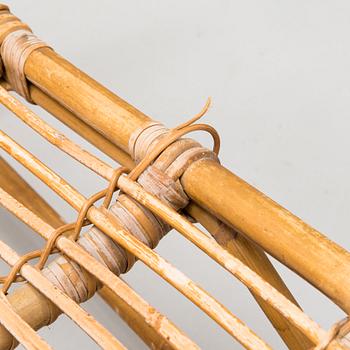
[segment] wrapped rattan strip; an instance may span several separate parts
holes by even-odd
[[[75,115],[38,88],[32,85],[31,89],[32,98],[45,109],[88,141],[114,160],[125,166],[132,168],[134,164],[130,157],[120,148],[116,144],[112,144],[109,140],[89,125],[84,122]],[[288,289],[262,249],[258,247],[252,242],[240,234],[234,232],[226,237],[223,241],[218,235],[213,235],[219,244],[229,250],[232,255],[238,257],[267,280],[272,285],[297,305],[296,300]],[[259,304],[266,314],[287,345],[291,349],[310,348],[312,343],[296,328],[260,298],[255,296]],[[196,209],[196,219],[203,224],[207,221],[208,212],[201,209],[196,203],[190,202],[191,209]],[[157,159],[157,163],[162,156],[161,154]],[[162,154],[172,147],[171,145]]]
[[[48,45],[38,38],[30,31],[21,29],[22,30],[14,31],[7,35],[1,46],[1,56],[5,67],[6,77],[12,88],[29,101],[33,102],[31,99],[27,80],[24,71],[24,66],[28,57],[33,51],[44,47],[48,47]]]
[[[71,264],[75,262],[95,277],[132,308],[136,313],[142,317],[149,326],[162,336],[165,343],[169,343],[172,349],[182,350],[183,349],[197,349],[196,345],[171,322],[146,302],[124,282],[105,267],[103,263],[95,260],[90,254],[80,247],[83,237],[79,240],[79,244],[76,243],[64,236],[59,236],[55,245],[70,259],[65,262]],[[50,238],[53,232],[55,232],[54,228],[49,225],[7,193],[0,188],[0,203],[7,209],[35,231],[41,235],[46,240]]]
[[[298,316],[298,311],[295,315],[294,321],[299,318],[299,322],[303,317],[301,312],[298,317],[297,314]],[[222,262],[226,261],[224,260],[231,261],[229,257],[233,258],[229,255],[222,259]],[[285,305],[288,305],[288,301],[287,300],[287,304],[277,306],[277,309],[283,310],[283,307],[285,307]],[[271,291],[271,289],[263,298],[265,298],[265,300],[269,300],[269,296],[268,296]],[[277,292],[277,295],[275,294],[276,300],[280,299],[285,301],[283,297],[281,299]],[[135,187],[133,193],[137,193],[138,192],[142,193],[141,189],[137,190]],[[199,240],[200,242],[201,237],[199,236],[197,236],[197,244]],[[144,192],[142,195],[142,197],[143,201],[144,199],[146,195]],[[181,228],[181,223],[179,223],[179,229],[182,233]],[[205,249],[206,249],[206,245],[205,244],[201,247]],[[161,206],[161,203],[157,203],[158,207]],[[191,231],[191,229],[188,225],[187,229]],[[293,306],[295,309],[295,306],[293,304],[291,308],[293,311]],[[167,217],[171,217],[172,216],[168,213]],[[154,199],[150,199],[150,201],[157,201]],[[225,267],[229,269],[228,264]],[[146,204],[145,200],[142,204]],[[251,286],[250,282],[249,284],[248,282],[248,286]],[[166,212],[166,207],[164,208],[163,208]],[[122,183],[123,178],[120,180]],[[291,317],[287,315],[287,319],[289,317]],[[293,317],[289,318],[293,320]],[[180,159],[182,155],[181,153],[180,157]],[[167,167],[170,168],[171,168],[171,166]],[[308,319],[306,317],[305,321],[306,320]],[[80,160],[81,161],[82,161],[81,157]],[[166,217],[167,216],[163,217],[166,218]],[[210,246],[210,244],[207,245]],[[234,267],[232,266],[231,266],[232,268]],[[306,321],[307,324],[308,321]],[[303,327],[300,328],[303,329]],[[180,163],[181,165],[181,160]],[[186,163],[185,161],[184,164]],[[141,201],[142,203],[142,200],[140,200]],[[175,156],[174,158],[176,158]],[[141,197],[140,198],[137,199],[140,199]],[[212,254],[211,256],[213,256]],[[272,290],[273,292],[273,288]],[[291,304],[290,302],[289,304]],[[301,319],[300,317],[301,315]],[[241,276],[242,278],[242,275]],[[268,289],[267,290],[268,292]],[[300,327],[300,324],[299,325]],[[305,328],[304,329],[305,331]]]
[[[230,334],[249,349],[268,349],[269,347],[259,338],[243,323],[224,307],[192,281],[153,251],[123,229],[118,229],[113,223],[110,218],[111,214],[106,210],[102,210],[92,207],[87,214],[88,219],[116,242],[129,251],[151,268],[180,291],[204,311],[226,330]],[[3,149],[8,151],[16,159],[40,178],[77,210],[79,211],[85,200],[83,196],[76,191],[67,183],[25,150],[11,140],[2,131],[0,134],[0,144]]]

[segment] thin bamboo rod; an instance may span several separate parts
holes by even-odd
[[[116,338],[91,316],[65,294],[48,281],[38,270],[29,264],[24,264],[20,271],[20,272],[23,277],[56,305],[82,329],[100,346],[105,349],[126,349]],[[21,257],[18,254],[8,246],[4,242],[0,241],[0,257],[8,264],[13,267]]]
[[[127,304],[126,317],[128,320],[130,314],[144,320],[145,327],[143,327],[143,331],[152,330],[158,337],[155,336],[151,339],[158,344],[163,344],[167,343],[169,348],[181,350],[184,349],[199,349],[196,345],[168,319],[157,311],[144,300],[131,288],[117,276],[99,262],[76,243],[64,236],[60,236],[56,241],[56,245],[60,250],[64,254],[77,263],[107,287],[110,292],[108,295],[112,296],[111,293],[122,301],[123,305]],[[48,240],[55,229],[15,199],[10,195],[0,188],[0,204],[32,229],[45,239]]]
[[[122,228],[117,228],[114,223],[109,217],[108,211],[91,207],[87,213],[87,217],[94,225],[124,248],[129,251],[148,266],[165,280],[172,285],[201,309],[231,335],[235,338],[248,349],[269,349],[265,342],[258,337],[241,321],[216,300],[168,262],[160,256]],[[75,209],[79,211],[84,204],[86,199],[66,182],[31,154],[12,140],[4,133],[0,131],[0,147],[13,157],[45,183]]]
[[[103,266],[98,268],[103,271],[102,277],[108,282],[108,288],[105,284],[99,291],[99,293],[106,303],[119,313],[119,315],[150,348],[154,347],[164,349],[195,349],[196,345],[180,330],[170,321],[151,306],[129,286],[115,275],[110,276],[110,272]],[[45,239],[48,239],[53,229],[64,224],[64,222],[54,210],[43,200],[41,196],[28,185],[5,161],[0,158],[0,167],[3,170],[0,175],[0,203],[9,211],[39,234]],[[61,236],[58,241],[62,239],[73,249],[77,244]],[[7,344],[6,335],[0,335],[0,349],[3,349],[2,344]],[[96,277],[99,272],[94,265],[89,272]],[[20,315],[25,317],[25,310],[17,309],[16,312]],[[51,302],[42,295],[44,305]],[[69,251],[61,247],[62,252],[69,256]],[[9,181],[17,186],[8,186]],[[20,300],[16,299],[17,304],[21,304]],[[70,257],[73,261],[76,254]],[[11,191],[4,191],[7,187]],[[110,285],[109,281],[113,282],[113,286]],[[59,225],[53,226],[59,221]],[[98,265],[102,265],[98,262],[94,263]],[[84,250],[83,256],[87,255]],[[79,245],[80,249],[77,254],[82,250]],[[21,189],[20,193],[17,189]]]
[[[0,292],[0,322],[26,349],[31,350],[48,350],[53,349],[17,314],[8,302],[4,294]]]
[[[296,306],[291,312],[294,317],[287,313],[283,313],[284,310],[290,310],[290,305],[286,304],[287,299],[269,286],[267,283],[263,284],[263,288],[257,289],[255,286],[264,281],[257,281],[257,276],[253,273],[249,280],[246,277],[247,272],[244,265],[225,250],[224,250],[212,239],[208,237],[181,216],[153,196],[150,195],[137,184],[122,176],[118,184],[123,191],[154,212],[170,225],[175,228],[186,237],[232,274],[237,277],[247,286],[275,309],[280,312],[291,322],[298,324],[295,320],[300,320],[304,315]],[[0,87],[0,101],[26,123],[46,139],[77,160],[103,177],[111,180],[113,173],[113,169],[101,161],[84,150],[44,122],[31,111],[8,94],[6,90]],[[277,299],[281,296],[282,300]]]
[[[56,228],[64,224],[63,220],[60,216],[42,197],[38,195],[36,191],[26,182],[23,179],[4,159],[0,157],[0,186],[7,192],[14,195],[18,200],[24,204],[31,210],[44,219],[51,225]]]
[[[200,221],[202,226],[212,235],[217,242],[231,254],[239,259],[246,265],[262,277],[267,282],[275,288],[291,301],[290,294],[285,291],[289,291],[262,249],[234,230],[223,223],[221,221],[193,202],[192,201],[186,209],[187,214],[188,214],[197,221]],[[310,349],[313,344],[293,324],[289,322],[289,328],[278,328],[279,333],[284,340],[289,349]],[[273,324],[281,324],[279,320],[287,321],[280,313],[272,308],[262,299],[256,294],[252,293],[256,300],[264,311],[268,314]],[[268,305],[269,309],[265,310]]]
[[[191,198],[264,248],[268,252],[318,288],[344,310],[350,313],[350,289],[346,287],[350,281],[350,254],[271,200],[220,165],[211,166],[210,161],[205,160],[197,163],[185,172],[182,183],[186,192]],[[127,152],[128,143],[133,132],[150,121],[148,117],[112,93],[72,65],[50,49],[38,49],[29,56],[25,66],[26,77],[35,85],[46,92],[60,103],[121,148]],[[282,240],[281,233],[286,233]],[[318,268],[321,260],[322,269]],[[265,215],[255,215],[261,212]],[[234,207],[234,211],[228,209]]]
[[[79,161],[84,164],[87,154],[80,149],[68,139],[44,122],[30,110],[26,107],[22,105],[6,91],[3,88],[0,92],[0,101],[13,112],[22,120],[36,131],[47,140]],[[263,300],[259,298],[259,302],[266,313],[271,319],[273,324],[286,342],[290,349],[310,348],[310,343],[304,335],[287,320],[286,320]],[[253,264],[254,268],[259,270],[261,275],[267,278],[271,285],[278,289],[285,296],[294,303],[296,302],[263,252],[245,239],[244,245],[240,245],[240,249],[244,251],[241,260],[244,259],[244,255],[252,256],[252,262],[258,255],[259,259],[259,264]],[[97,158],[92,156],[92,159],[88,159],[85,165],[110,181],[111,172],[106,169],[107,164],[102,162]],[[49,97],[40,92],[38,89],[32,86],[31,90],[34,97],[44,95],[43,98],[47,101],[50,111],[61,115],[61,119],[65,120],[65,116],[69,111],[62,111],[63,108],[59,106]],[[62,145],[62,139],[66,145]],[[254,256],[251,254],[257,251]],[[201,215],[198,216],[199,222]],[[232,239],[227,240],[232,242]]]

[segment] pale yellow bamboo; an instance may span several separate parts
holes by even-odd
[[[17,314],[8,302],[4,294],[0,292],[0,322],[26,349],[31,350],[48,350],[53,349]]]
[[[183,218],[173,210],[169,208],[156,198],[150,195],[146,192],[137,184],[122,176],[118,183],[122,190],[153,211],[165,221],[175,228],[230,272],[237,277],[256,294],[271,305],[275,309],[280,312],[290,321],[302,330],[305,330],[306,324],[310,321],[305,314],[270,285],[264,281],[256,274],[218,245],[214,240],[209,238],[194,226]],[[104,177],[108,178],[108,173],[112,174],[112,168],[108,169],[107,165],[83,150],[68,139],[63,137],[54,129],[49,126],[34,114],[21,104],[15,103],[15,98],[8,98],[6,90],[0,88],[0,100],[3,104],[5,100],[7,106],[44,137],[76,159]],[[64,140],[65,147],[55,140]],[[305,324],[300,326],[303,321]]]
[[[212,166],[209,161],[200,161],[184,173],[182,180],[183,187],[190,197],[225,222],[243,233],[320,290],[344,310],[350,313],[350,290],[346,287],[350,277],[350,255],[334,243],[256,190],[219,164]],[[150,122],[150,118],[115,95],[75,67],[52,50],[46,49],[38,49],[29,56],[25,66],[26,77],[35,85],[46,92],[60,103],[125,151],[127,151],[131,135],[138,129]],[[281,232],[288,234],[288,238],[284,235],[281,240]],[[323,268],[319,269],[321,259]],[[257,216],[256,213],[265,213]],[[268,235],[264,231],[268,230]]]
[[[163,315],[156,310],[124,282],[121,279],[121,284],[120,288],[116,289],[117,282],[115,282],[113,291],[104,285],[98,292],[105,302],[118,312],[119,315],[150,348],[154,347],[165,350],[170,349],[189,349],[196,348],[195,344]],[[63,225],[64,221],[40,195],[34,190],[30,186],[7,162],[0,158],[0,186],[2,189],[0,196],[0,201],[3,206],[21,220],[26,223],[36,232],[40,234],[39,230],[41,230],[41,236],[46,239],[50,236],[45,230],[46,226],[45,223],[51,225],[52,229]],[[45,310],[49,309],[48,304],[51,302],[42,295],[41,300]],[[0,335],[0,347],[2,350],[2,343],[10,341],[4,340],[8,335]],[[26,318],[23,309],[16,309],[17,313]],[[15,299],[11,298],[11,302],[19,303],[20,299]],[[36,220],[39,216],[44,222]],[[30,325],[33,318],[33,316],[28,321]],[[95,271],[88,271],[93,275]],[[71,241],[68,241],[72,244],[77,245]],[[37,299],[35,305],[39,304]],[[67,253],[63,248],[63,252]],[[32,216],[33,213],[37,215]]]
[[[90,273],[111,290],[113,294],[119,298],[133,310],[133,314],[136,314],[144,320],[145,324],[162,338],[162,341],[156,340],[158,344],[163,344],[168,343],[170,348],[179,350],[186,349],[198,349],[198,347],[171,322],[164,316],[157,311],[145,301],[131,288],[117,276],[94,258],[76,243],[64,236],[60,236],[56,241],[56,245],[63,253]],[[0,204],[45,239],[48,240],[55,229],[15,199],[10,195],[0,188]]]
[[[20,271],[20,272],[23,277],[56,305],[82,329],[100,346],[104,349],[126,349],[116,338],[90,315],[64,293],[52,284],[35,268],[28,264],[24,264]],[[2,241],[0,241],[0,256],[5,262],[11,266],[14,266],[20,258],[18,254]]]
[[[130,168],[134,166],[133,162],[127,154],[69,111],[62,106],[52,98],[33,85],[31,85],[30,90],[32,99],[57,118],[71,128],[113,159],[117,161],[121,164]],[[213,235],[220,245],[227,249],[228,245],[230,253],[237,257],[266,280],[290,300],[297,305],[296,301],[261,248],[237,232],[222,239],[217,235]],[[310,341],[291,323],[272,308],[263,300],[257,296],[255,296],[259,304],[287,345],[289,349],[295,350],[308,349],[311,347]],[[190,209],[195,209],[196,219],[203,224],[207,223],[208,213],[193,202],[191,202]],[[191,215],[193,214],[193,210],[191,210]],[[215,218],[218,223],[219,221]]]
[[[248,349],[269,349],[269,346],[257,336],[241,321],[211,296],[168,262],[142,243],[136,238],[122,228],[117,228],[114,223],[109,217],[108,211],[98,209],[92,206],[87,213],[87,217],[92,223],[116,242],[129,251],[182,293],[184,295],[206,313],[231,335],[235,338]],[[4,133],[0,131],[0,147],[13,157],[45,183],[79,212],[86,200],[83,196],[60,177],[22,147],[15,142]]]

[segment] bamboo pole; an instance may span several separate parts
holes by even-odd
[[[267,282],[292,301],[287,288],[270,261],[267,258],[262,249],[234,230],[226,225],[192,201],[186,209],[186,212],[195,220],[200,221],[202,226],[207,229],[217,242],[231,254],[239,259],[251,269],[261,276]],[[289,322],[289,327],[277,329],[287,345],[289,349],[302,349],[300,348],[309,349],[312,347],[312,343],[296,328]],[[282,325],[280,321],[281,317],[280,313],[273,309],[262,299],[258,295],[253,293],[254,297],[265,313],[267,313],[272,323],[276,325]],[[285,318],[281,319],[286,322]],[[269,310],[265,310],[268,306]]]
[[[216,300],[168,262],[151,249],[142,243],[136,238],[123,229],[116,227],[115,222],[111,219],[107,210],[99,209],[93,206],[87,211],[87,218],[98,228],[144,263],[165,280],[179,291],[201,309],[232,336],[248,349],[269,349],[268,345],[258,337],[241,321]],[[80,211],[86,200],[83,196],[56,174],[31,154],[12,140],[4,133],[0,131],[0,147],[14,158],[45,183],[75,209]],[[320,338],[322,331],[315,327],[311,332],[310,336],[314,338]],[[309,332],[308,326],[304,331]]]
[[[65,294],[48,281],[36,268],[28,264],[24,264],[20,271],[21,275],[30,283],[55,304],[96,342],[100,346],[104,349],[126,349],[117,339],[90,315],[81,308]],[[0,257],[8,264],[13,267],[20,259],[19,255],[2,241],[0,241]]]
[[[150,347],[157,345],[159,349],[175,349],[179,350],[186,349],[198,349],[198,347],[171,322],[152,307],[146,302],[133,290],[128,285],[99,262],[76,243],[64,236],[60,236],[56,241],[56,245],[60,250],[64,254],[77,263],[106,286],[108,297],[107,301],[122,309],[122,313],[126,320],[137,319],[136,329]],[[3,190],[0,187],[0,204],[31,228],[46,240],[48,240],[55,229]],[[148,331],[152,331],[150,335],[146,334]]]
[[[32,100],[41,106],[54,116],[93,144],[103,152],[110,156],[114,160],[129,168],[133,168],[134,165],[130,157],[123,151],[85,123],[35,86],[31,84],[30,89]],[[213,235],[220,245],[229,250],[232,255],[237,257],[244,262],[291,301],[297,304],[294,298],[261,248],[258,247],[239,233],[227,235],[222,239],[217,235]],[[255,295],[255,297],[265,313],[272,323],[274,327],[291,350],[309,349],[311,345],[309,340],[292,324],[278,313],[263,300]],[[207,223],[208,213],[192,202],[190,206],[195,210],[195,219],[205,225]],[[193,209],[190,214],[194,214]]]
[[[309,276],[312,269],[307,269],[309,270],[304,271],[304,267],[305,268],[303,264],[298,265],[296,269],[298,273],[312,281],[318,288],[322,289],[322,286],[319,285],[323,283],[324,284],[331,285],[329,288],[325,287],[326,291],[323,291],[327,294],[332,298],[332,296],[333,298],[335,293],[339,292],[339,291],[331,288],[335,286],[330,284],[332,284],[332,282],[328,276],[327,278],[327,273],[329,276],[333,276],[335,272],[334,267],[335,266],[331,266],[330,260],[331,262],[332,255],[339,255],[339,260],[344,264],[348,264],[348,257],[343,253],[345,252],[341,250],[337,251],[337,247],[330,244],[329,243],[328,241],[324,242],[324,240],[316,234],[313,234],[312,237],[311,241],[311,245],[315,246],[322,240],[326,247],[325,250],[326,252],[323,258],[325,260],[323,265],[324,267],[323,272],[320,272],[313,278]],[[277,226],[277,230],[275,225],[275,227],[270,226],[270,234],[269,241],[272,241],[279,240],[279,234],[280,228],[284,227],[283,219],[279,221],[279,218],[273,210],[272,212],[274,216],[274,220],[277,220],[278,225]],[[292,234],[293,238],[295,238],[289,241],[294,243],[296,239],[299,243],[292,247],[295,250],[300,247],[303,248],[300,241],[297,240],[297,236],[301,231],[301,236],[307,235],[308,233],[308,229],[304,227],[304,228],[298,231],[294,234]],[[339,302],[342,307],[346,309],[346,303],[348,303],[348,298],[347,291],[343,289],[344,290],[340,290],[340,295],[341,294],[342,294],[339,298],[343,297],[344,301],[340,300],[337,301]],[[291,249],[286,252],[286,261],[289,265],[293,267],[291,262],[293,262],[293,258],[294,258],[292,249]],[[250,232],[250,228],[248,224],[246,227],[240,228],[241,232],[245,233],[249,236],[254,239],[254,234],[256,234],[255,231]],[[277,246],[276,252],[272,252],[277,258],[282,257],[284,253],[282,248],[280,244],[279,246]],[[108,123],[108,120],[104,120],[105,126],[104,128],[102,124],[103,129],[111,127],[110,126],[110,124],[115,125],[115,120],[116,116],[110,118],[114,119],[112,123]],[[345,281],[347,277],[348,273],[346,272],[349,272],[344,270],[340,272],[340,275],[342,275],[340,279],[343,281]],[[215,183],[215,177],[212,172],[208,178],[207,177],[208,182]],[[97,98],[95,101],[94,107],[98,107],[97,108],[93,108],[94,111],[99,110],[99,106],[100,100],[99,102]],[[79,96],[79,89],[75,90],[77,88],[77,84],[76,86],[73,86],[73,88],[69,93],[73,92],[77,92],[77,96]],[[124,112],[124,109],[131,111],[127,108],[128,106],[124,103],[122,103],[123,106],[124,107],[117,112]],[[198,197],[200,197],[198,201],[200,201],[204,202],[203,199],[207,193],[204,193],[204,195],[200,193]],[[316,269],[315,258],[313,253],[311,264]],[[296,228],[298,228],[297,222],[294,222],[291,226],[292,230]],[[214,205],[213,212],[216,212],[220,210],[220,206],[218,207]],[[224,205],[227,206],[231,203],[230,202],[227,197]],[[233,218],[235,219],[231,219],[231,224],[236,227],[235,222],[234,222],[237,218]],[[87,78],[85,77],[79,76],[77,79],[85,80]],[[129,129],[124,132],[122,137],[123,137],[128,134],[129,130]],[[95,84],[91,84],[92,89],[92,91],[95,87],[98,91],[99,87],[93,86]],[[224,173],[223,168],[219,167],[218,170],[219,172]],[[55,89],[51,89],[50,93],[54,95],[55,95]],[[304,251],[306,254],[308,250],[307,247],[304,247]],[[103,130],[101,129],[105,134],[110,132],[107,130]],[[202,182],[202,187],[205,188],[206,182],[206,180],[203,184]],[[200,181],[201,177],[197,176],[196,180]],[[138,124],[136,123],[135,122],[135,118],[134,118],[132,123],[130,124]],[[203,168],[206,162],[202,162],[201,165]],[[67,64],[65,68],[69,69],[69,65],[66,61]],[[140,116],[142,120],[145,120],[144,116]],[[240,218],[239,214],[243,214],[240,212],[238,212],[238,219],[239,217]],[[268,203],[268,205],[271,209],[271,203]],[[264,242],[267,246],[270,242]],[[39,51],[43,52],[45,50],[40,50],[36,53],[39,53]],[[258,199],[263,196],[259,194]],[[307,253],[305,256],[309,261]],[[230,219],[226,219],[227,222],[230,222]],[[105,116],[110,116],[107,112]],[[45,84],[42,85],[42,87],[45,88]],[[77,109],[81,108],[77,105]],[[240,189],[238,187],[238,190],[236,189],[234,190],[238,191]],[[65,65],[61,62],[62,63],[62,67]],[[67,104],[64,104],[69,107],[67,102]],[[132,114],[133,113],[135,112],[131,110]],[[258,208],[259,208],[259,204],[257,203]],[[102,87],[101,91],[104,91]],[[91,96],[92,95],[87,96],[90,98]],[[230,177],[229,173],[227,176]],[[259,240],[257,241],[261,244]],[[27,64],[26,68],[29,65]],[[38,76],[41,74],[37,74]],[[232,199],[231,197],[231,201],[232,203]],[[260,218],[260,222],[261,224],[261,220]],[[88,78],[87,81],[89,82]],[[82,114],[81,112],[80,117]],[[244,201],[248,202],[247,200]],[[79,115],[78,112],[77,115]],[[207,204],[210,205],[210,203]],[[290,227],[287,228],[290,229]],[[137,114],[136,112],[135,115]],[[294,218],[293,216],[292,219]]]
[[[23,121],[37,132],[48,141],[78,161],[108,180],[111,180],[113,175],[113,169],[97,158],[82,149],[76,144],[43,121],[34,113],[12,96],[4,89],[0,87],[0,102],[8,108]],[[225,268],[233,261],[231,255],[222,249],[193,226],[182,219],[182,217],[172,210],[169,211],[161,202],[156,200],[156,206],[150,207],[153,197],[149,195],[133,182],[130,181],[125,184],[120,184],[123,191],[142,203],[151,210],[156,208],[156,214],[160,216],[172,226],[176,228],[190,240]],[[310,342],[305,339],[304,346],[310,346]],[[273,316],[279,320],[273,306]],[[169,222],[168,217],[173,217],[175,221]],[[261,297],[260,302],[265,300]],[[159,213],[159,209],[164,214]],[[270,276],[269,280],[274,280]]]
[[[273,307],[278,310],[301,330],[316,344],[320,343],[326,335],[324,331],[298,308],[264,281],[256,274],[224,250],[214,244],[214,240],[210,240],[195,227],[185,220],[178,214],[157,199],[143,190],[141,186],[125,177],[121,177],[118,184],[122,190],[134,196],[140,203],[153,210],[163,219],[176,228],[194,243],[200,247],[266,301],[270,302]],[[132,236],[123,230],[116,229],[108,219],[108,212],[93,207],[87,212],[87,217],[99,228],[109,236],[144,262],[165,279],[181,291],[195,303],[200,305],[199,300],[194,298],[192,294],[181,288],[185,285],[189,286],[189,281],[182,275],[181,279],[172,277],[178,272],[169,264],[162,259]],[[69,203],[78,209],[83,205],[84,200],[82,196],[32,155],[1,132],[0,136],[0,146],[45,182]],[[250,339],[248,343],[244,343],[244,337],[239,333],[239,340],[250,349],[251,345],[252,335],[248,332]],[[215,319],[222,327],[230,332],[226,325],[219,319],[214,310]],[[337,348],[341,346],[335,340],[332,344]],[[190,289],[198,293],[198,289],[193,289],[193,284]],[[152,255],[157,256],[157,260],[153,261]],[[202,298],[207,296],[202,293]],[[222,312],[228,312],[224,308]],[[204,311],[210,314],[209,310]]]
[[[3,293],[1,293],[0,298],[0,322],[26,349],[31,350],[48,350],[52,349],[18,314],[17,314],[11,306]]]
[[[350,254],[255,189],[219,164],[212,165],[210,161],[200,161],[184,173],[182,183],[186,192],[191,198],[221,219],[257,243],[265,250],[319,289],[345,311],[350,313],[350,289],[346,287],[350,277]],[[135,130],[143,127],[150,121],[148,117],[112,93],[72,65],[50,49],[44,48],[35,51],[29,56],[25,66],[25,74],[30,81],[91,126],[126,152],[130,137]],[[235,208],[234,212],[228,208]]]
[[[50,224],[52,226],[56,228],[64,224],[63,220],[60,216],[42,197],[38,195],[36,191],[26,182],[23,179],[4,159],[0,157],[0,187],[5,191],[11,194],[15,197],[22,203],[28,207],[28,208]]]

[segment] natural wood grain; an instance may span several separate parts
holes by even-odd
[[[145,263],[197,305],[246,347],[250,349],[259,346],[267,347],[256,336],[231,314],[191,281],[187,277],[126,231],[115,226],[111,220],[108,211],[91,207],[87,213],[88,219],[110,237]],[[181,216],[163,204],[156,198],[148,194],[137,184],[125,177],[121,177],[118,182],[121,188],[127,189],[126,185],[133,186],[133,191],[138,200],[143,204],[159,210],[158,213],[163,219],[167,218],[176,228],[184,234],[188,231],[193,235],[186,235],[193,241],[218,261],[224,263],[225,268],[234,274],[266,301],[272,299],[271,305],[278,309],[285,317],[291,321],[311,339],[316,344],[322,341],[327,333],[293,304],[265,282],[256,274],[228,253],[224,251],[217,250],[219,246],[211,248],[202,235],[189,223],[184,222]],[[84,203],[84,197],[75,190],[66,182],[27,151],[17,144],[1,131],[0,134],[0,147],[4,149],[29,170],[35,174],[78,211]],[[343,348],[340,344],[334,341],[335,348]]]
[[[120,316],[150,347],[156,346],[157,349],[196,349],[195,344],[191,341],[173,324],[145,301],[124,282],[95,260],[91,260],[88,254],[79,246],[65,237],[61,237],[57,243],[65,254],[79,263],[101,282],[108,286],[102,287],[99,292],[102,297]],[[54,229],[53,224],[61,223],[56,227],[63,225],[63,221],[45,201],[3,160],[5,172],[0,172],[0,201],[2,205],[47,240]],[[31,298],[32,294],[28,293],[24,296],[29,307],[24,308],[18,308],[23,302],[23,291],[28,289],[28,284],[15,291],[10,300],[19,315],[37,329],[36,324],[30,323],[36,319],[30,316],[35,305],[37,314],[48,317],[55,309],[55,316],[52,321],[57,317],[59,312],[51,302],[41,294],[35,294],[35,299]],[[11,341],[10,334],[2,331],[0,326],[0,349],[7,349]],[[20,189],[25,187],[26,191],[17,192],[17,187],[7,185],[10,180],[13,185],[18,184]],[[12,196],[5,191],[5,187],[11,189]],[[81,255],[83,260],[76,261]],[[90,261],[89,266],[85,266],[87,261]],[[31,300],[34,307],[30,307]],[[46,222],[46,217],[50,222]],[[35,205],[32,205],[34,199]]]
[[[258,337],[241,321],[216,300],[168,262],[125,230],[116,226],[114,221],[110,217],[108,211],[91,207],[87,213],[87,218],[98,228],[148,266],[200,308],[232,336],[248,349],[269,349],[265,342]],[[12,140],[4,133],[0,131],[0,147],[13,157],[40,179],[78,211],[82,208],[86,200],[82,195],[73,188],[60,177],[31,154]]]
[[[345,311],[350,313],[350,289],[345,287],[349,282],[350,256],[346,251],[297,218],[248,184],[220,165],[211,166],[208,162],[196,162],[194,167],[185,172],[182,183],[189,196],[198,203],[247,236],[324,293]],[[25,73],[30,81],[55,99],[122,149],[127,150],[129,140],[132,133],[150,120],[150,119],[97,83],[54,52],[47,49],[39,49],[29,56],[25,69]],[[322,269],[319,269],[320,259],[322,260]],[[239,201],[234,200],[239,196]]]
[[[130,157],[123,151],[81,120],[35,86],[33,84],[30,89],[32,98],[34,101],[93,144],[102,151],[121,164],[130,168],[134,166],[133,162]],[[289,291],[263,251],[253,243],[245,238],[239,232],[232,235],[226,235],[224,239],[218,239],[218,235],[214,235],[215,240],[232,254],[240,259],[261,276],[290,300],[295,303],[297,303]],[[306,349],[310,348],[310,342],[300,331],[266,303],[266,302],[257,296],[255,296],[260,305],[275,328],[287,345],[289,349],[295,350]],[[195,211],[195,218],[206,227],[208,220],[208,213],[193,202],[192,202],[189,209],[192,216]],[[219,226],[224,225],[216,219]],[[114,308],[117,308],[114,303],[110,301]],[[105,295],[109,294],[106,291]]]

